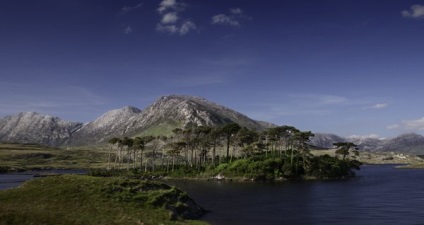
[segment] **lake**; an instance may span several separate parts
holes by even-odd
[[[26,181],[34,178],[34,175],[47,174],[83,174],[87,172],[84,170],[69,170],[57,169],[53,169],[51,170],[37,170],[21,172],[16,172],[0,174],[0,190],[18,187],[20,185],[24,182]]]
[[[393,165],[365,165],[358,173],[358,178],[342,181],[320,181],[273,183],[240,183],[196,181],[173,181],[171,182],[187,192],[203,207],[211,211],[203,219],[214,225],[307,225],[311,224],[318,225],[323,224],[376,225],[389,224],[404,225],[424,224],[424,170],[416,169],[395,169]],[[16,187],[26,180],[31,179],[35,172],[4,174],[0,174],[0,189]],[[54,173],[84,173],[84,171],[53,170]]]
[[[344,181],[327,181],[272,183],[237,183],[200,181],[180,182],[173,183],[185,191],[202,206],[211,211],[203,219],[214,225],[259,225],[332,224],[368,224],[372,225],[389,224],[424,224],[424,170],[416,169],[395,169],[393,165],[366,165],[357,174],[357,178]]]

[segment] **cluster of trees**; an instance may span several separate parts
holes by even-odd
[[[274,174],[275,176],[294,177],[302,175],[312,175],[318,177],[330,177],[335,176],[337,168],[345,171],[338,173],[343,176],[351,172],[351,168],[356,168],[360,165],[349,160],[350,150],[356,146],[351,143],[335,143],[338,148],[337,153],[341,155],[342,159],[326,156],[315,157],[311,155],[308,142],[315,135],[309,131],[301,131],[291,126],[282,126],[271,128],[263,132],[252,131],[233,122],[220,127],[194,126],[183,129],[177,128],[173,130],[173,135],[169,137],[159,136],[150,136],[130,138],[126,137],[121,139],[116,137],[109,140],[111,146],[108,159],[108,168],[119,169],[127,169],[136,168],[142,171],[154,171],[158,169],[172,171],[177,167],[183,167],[199,171],[209,167],[216,171],[226,168],[233,168],[237,160],[246,160],[242,161],[250,165],[251,170],[236,168],[242,175],[251,174],[263,171]],[[268,158],[272,158],[271,164],[261,162]]]

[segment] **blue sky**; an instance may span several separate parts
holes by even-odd
[[[163,95],[176,94],[197,95],[239,111],[254,119],[268,121],[280,125],[292,125],[304,130],[334,133],[344,136],[352,135],[389,137],[408,132],[424,133],[423,75],[424,67],[424,1],[412,0],[381,1],[377,0],[199,0],[24,0],[2,0],[0,6],[0,117],[24,111],[34,111],[60,117],[67,120],[86,122],[94,120],[106,111],[130,105],[143,109]]]

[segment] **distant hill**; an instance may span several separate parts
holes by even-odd
[[[394,138],[387,139],[383,139],[368,137],[349,137],[345,138],[332,134],[317,133],[311,140],[310,144],[314,146],[326,148],[334,148],[333,143],[340,142],[352,142],[357,145],[359,150],[375,151],[384,152],[397,152],[415,154],[424,154],[424,136],[414,133],[404,134]]]
[[[101,143],[106,141],[112,137],[133,136],[153,134],[156,135],[164,135],[171,134],[172,130],[176,128],[182,128],[194,125],[203,125],[212,126],[223,125],[231,122],[235,122],[247,128],[260,131],[276,125],[269,123],[253,120],[242,114],[226,107],[217,104],[200,97],[179,95],[172,95],[162,97],[144,110],[129,106],[107,112],[95,120],[85,124],[74,122],[63,121],[61,119],[35,113],[21,113],[17,115],[6,117],[0,120],[0,141],[9,141],[27,143],[36,143],[55,146],[62,145],[85,145]],[[15,125],[19,122],[19,126]]]

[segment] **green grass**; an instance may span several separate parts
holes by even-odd
[[[183,192],[175,188],[170,187],[164,184],[133,180],[127,180],[115,178],[101,178],[77,175],[62,175],[38,179],[26,182],[20,188],[0,191],[0,225],[66,225],[70,224],[77,225],[89,225],[94,224],[98,225],[163,224],[191,224],[195,225],[208,224],[202,221],[186,220],[181,219],[171,220],[169,208],[179,211],[184,210],[186,206],[182,200],[187,200],[188,196]]]
[[[157,124],[145,130],[141,133],[136,135],[134,135],[134,137],[139,136],[150,136],[148,135],[157,136],[170,136],[174,133],[172,131],[173,129],[181,127],[182,125],[180,122],[170,119],[166,122],[162,122],[164,123]]]
[[[60,168],[71,169],[103,168],[107,167],[108,149],[96,149],[80,148],[66,149],[46,147],[35,145],[13,144],[0,144],[0,164],[2,168],[15,169],[21,170],[38,169]]]

